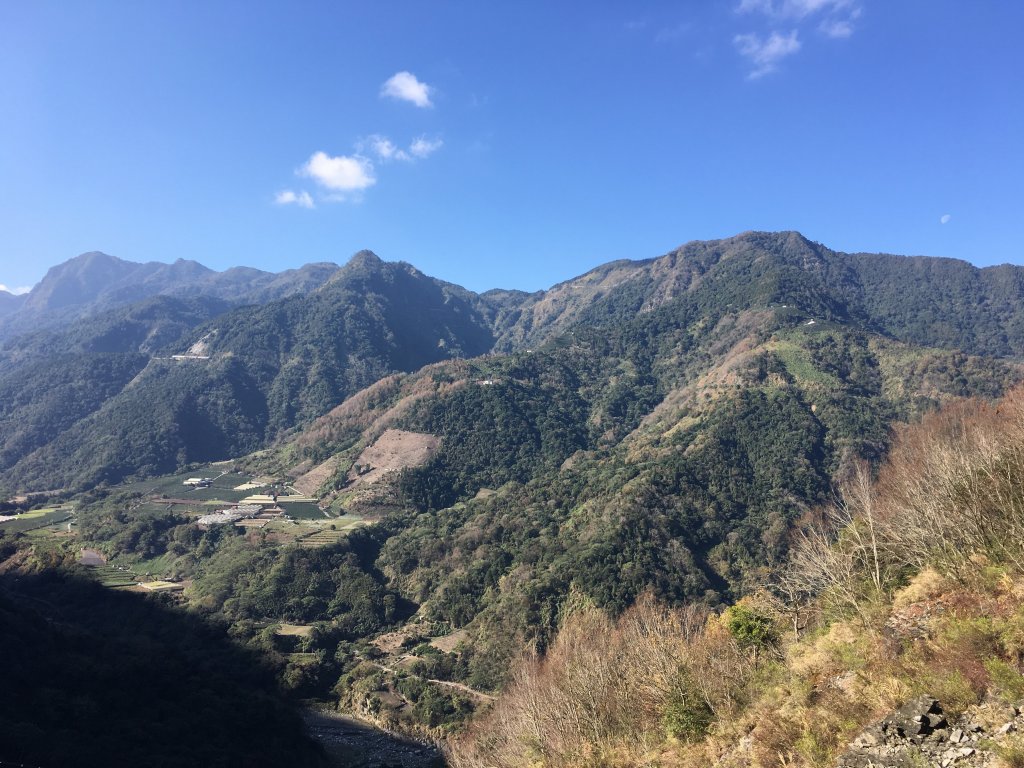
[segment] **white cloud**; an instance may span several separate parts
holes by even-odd
[[[817,30],[827,37],[835,39],[848,38],[854,33],[854,22],[860,17],[862,10],[859,0],[741,0],[736,9],[737,13],[760,13],[775,21],[783,21],[800,23],[819,13],[822,18]]]
[[[776,70],[781,60],[799,51],[801,47],[797,34],[797,30],[793,29],[786,36],[774,31],[765,39],[754,33],[735,35],[734,42],[741,55],[749,59],[753,66],[748,76],[752,79],[757,79]]]
[[[371,135],[366,141],[369,147],[380,159],[385,160],[397,159],[402,160],[409,160],[408,154],[395,145],[390,139],[379,135]]]
[[[414,159],[407,151],[400,148],[388,138],[380,135],[374,134],[358,142],[356,146],[358,151],[368,151],[373,153],[382,161],[386,162],[392,160],[396,160],[408,162]]]
[[[735,11],[739,13],[759,12],[769,14],[774,14],[773,0],[741,0]]]
[[[311,209],[315,207],[314,201],[307,191],[296,192],[292,190],[284,190],[277,193],[275,197],[275,203],[279,205],[288,205],[293,204],[304,208]]]
[[[30,286],[25,286],[10,288],[3,284],[0,284],[0,290],[15,295],[20,295],[25,294],[31,291],[32,287]]]
[[[296,171],[296,175],[313,179],[323,190],[317,194],[316,202],[359,201],[361,192],[378,183],[373,157],[383,165],[395,160],[410,163],[427,158],[443,146],[441,138],[432,139],[422,136],[412,141],[406,150],[387,137],[376,133],[357,141],[353,155],[332,156],[322,151],[316,152]],[[308,192],[286,189],[275,194],[275,202],[280,205],[296,205],[307,208],[315,208],[314,198]]]
[[[374,134],[357,143],[357,150],[371,152],[383,161],[397,160],[407,162],[411,162],[428,157],[443,146],[443,139],[429,139],[423,136],[413,140],[407,149],[402,149],[387,137]]]
[[[409,102],[418,107],[425,108],[434,106],[429,98],[433,88],[417,79],[413,74],[407,71],[401,71],[392,76],[381,86],[381,97],[388,97]]]
[[[439,139],[428,139],[425,137],[419,137],[412,142],[409,148],[409,153],[416,158],[423,159],[429,156],[438,150],[443,146],[443,140]]]
[[[953,217],[949,214],[945,214],[940,217],[940,224],[944,225],[950,222]]]
[[[359,156],[330,156],[320,151],[313,154],[307,162],[299,170],[297,174],[311,178],[324,187],[335,192],[358,192],[376,184],[373,165],[369,159]]]

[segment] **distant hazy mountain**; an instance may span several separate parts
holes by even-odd
[[[15,311],[24,303],[25,295],[15,295],[5,291],[0,291],[0,318],[1,318]]]
[[[246,267],[217,272],[191,260],[180,259],[170,264],[157,262],[139,263],[127,261],[99,252],[89,252],[50,269],[42,280],[22,299],[15,304],[0,296],[0,338],[43,327],[58,327],[80,318],[157,295],[184,297],[209,296],[237,303],[261,303],[297,293],[310,291],[322,284],[340,268],[333,264],[313,264],[276,274]]]

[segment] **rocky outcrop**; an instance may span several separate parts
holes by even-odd
[[[927,695],[912,700],[882,720],[862,732],[839,759],[838,768],[967,768],[996,768],[999,764],[997,756],[998,748],[1020,730],[1024,730],[1024,717],[1020,708],[992,701],[974,707],[953,721],[948,720],[940,703]]]

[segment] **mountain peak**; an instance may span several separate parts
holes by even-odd
[[[354,267],[377,267],[386,263],[381,259],[372,251],[367,249],[363,249],[354,254],[347,264],[347,266]]]
[[[104,264],[119,264],[128,263],[121,259],[101,251],[88,251],[70,259],[63,264],[50,268],[55,270],[68,265],[92,266]]]

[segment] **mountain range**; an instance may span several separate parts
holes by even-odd
[[[482,703],[502,691],[525,653],[560,655],[558,639],[581,609],[617,617],[646,602],[719,610],[776,582],[794,547],[848,482],[913,446],[914,424],[945,403],[973,395],[991,401],[1024,381],[1024,268],[1007,265],[982,269],[954,260],[835,252],[794,232],[751,232],[721,240],[689,243],[655,259],[611,262],[544,291],[470,291],[362,250],[341,267],[318,265],[225,288],[224,276],[191,264],[166,265],[181,281],[148,279],[162,268],[91,257],[51,271],[48,286],[14,314],[39,312],[31,329],[0,340],[0,483],[5,495],[39,490],[76,505],[74,529],[0,538],[19,569],[60,559],[69,569],[84,545],[123,567],[187,585],[179,599],[280,669],[280,680],[294,696],[330,702],[396,728],[456,728]],[[240,499],[244,488],[282,483],[317,501],[303,522],[278,521],[266,528],[197,525],[205,496],[180,504],[181,479],[225,458],[223,487],[209,492]],[[122,268],[146,286],[138,300],[117,276]],[[997,425],[1007,421],[982,401],[971,405]],[[296,627],[309,635],[282,636],[275,627]],[[954,484],[943,490],[957,504],[963,490]]]
[[[219,273],[191,260],[179,259],[170,264],[156,262],[138,263],[124,260],[99,252],[88,252],[53,267],[31,291],[18,297],[0,291],[0,339],[42,327],[59,327],[88,316],[155,296],[203,296],[219,298],[235,304],[260,303],[313,289],[322,284],[340,268],[336,264],[316,263],[278,273],[271,273],[248,267],[236,267]]]
[[[711,338],[728,344],[813,322],[921,348],[955,350],[996,358],[1017,357],[1024,351],[1024,269],[1007,265],[982,269],[954,260],[834,252],[793,232],[744,234],[723,240],[691,243],[656,259],[612,262],[542,292],[494,290],[479,294],[426,276],[408,264],[384,262],[366,250],[344,265],[314,264],[275,275],[242,267],[218,273],[193,262],[135,264],[97,253],[86,254],[54,268],[2,322],[6,338],[0,347],[0,478],[9,489],[75,488],[174,470],[193,462],[218,460],[257,450],[312,422],[355,393],[391,374],[415,371],[430,363],[489,354],[539,355],[544,346],[570,344],[576,335],[602,329],[639,334],[652,394],[641,405],[624,403],[621,407],[651,409],[674,388],[705,377],[719,350],[706,349]],[[665,379],[665,359],[682,366]]]

